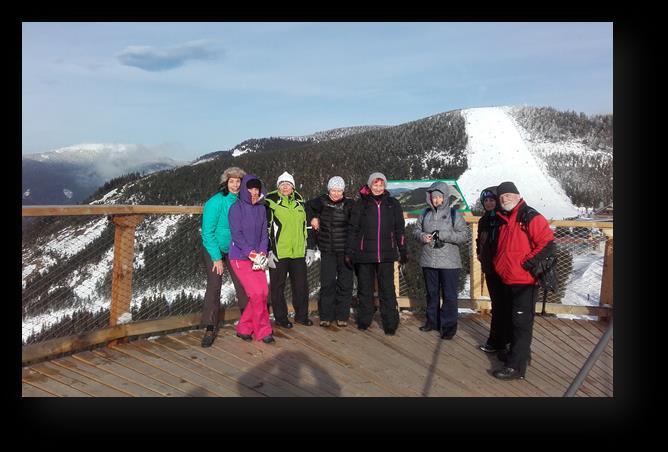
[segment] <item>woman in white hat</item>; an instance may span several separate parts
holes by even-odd
[[[320,279],[321,285],[318,306],[320,321],[320,326],[329,327],[335,320],[338,327],[346,327],[349,318],[352,297],[353,281],[353,271],[345,264],[344,255],[350,217],[354,200],[344,195],[345,181],[339,176],[334,176],[328,181],[327,192],[307,202],[306,206],[307,216],[312,227],[308,236],[308,252],[318,248],[321,254],[321,262]]]
[[[277,178],[277,190],[268,193],[266,197],[267,215],[270,249],[268,257],[269,261],[271,305],[276,325],[286,328],[292,328],[293,324],[288,320],[288,314],[284,291],[286,280],[290,276],[292,292],[292,302],[295,313],[295,321],[308,327],[314,323],[308,318],[308,292],[306,250],[307,233],[306,214],[303,197],[295,189],[295,181],[291,174],[285,172]],[[308,258],[312,259],[312,250]]]

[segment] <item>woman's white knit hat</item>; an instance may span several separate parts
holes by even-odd
[[[278,177],[277,182],[277,187],[279,187],[282,182],[288,182],[292,184],[293,188],[295,187],[295,184],[293,176],[286,171]]]

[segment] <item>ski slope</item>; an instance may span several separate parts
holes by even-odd
[[[580,212],[570,201],[558,182],[548,175],[541,163],[534,158],[512,120],[502,107],[463,109],[461,113],[466,121],[466,130],[468,135],[467,154],[468,168],[457,181],[468,203],[473,206],[484,188],[508,181],[513,181],[527,204],[535,208],[548,219],[558,220],[577,216]]]

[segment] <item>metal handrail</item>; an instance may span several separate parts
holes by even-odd
[[[613,329],[613,323],[610,319],[610,325],[598,343],[585,362],[577,375],[569,387],[564,394],[563,397],[573,397],[580,387],[598,358],[603,352],[612,335]]]

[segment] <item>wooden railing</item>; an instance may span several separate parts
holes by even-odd
[[[135,231],[138,224],[148,215],[202,214],[202,206],[110,205],[86,205],[82,206],[24,206],[21,213],[23,217],[101,215],[110,216],[115,226],[110,317],[110,326],[108,328],[23,346],[23,364],[51,356],[128,338],[134,336],[172,330],[199,325],[200,313],[121,324],[118,316],[127,311],[132,301],[132,279]],[[604,231],[607,237],[599,306],[580,306],[549,303],[546,312],[555,314],[560,313],[606,317],[612,316],[613,224],[604,222],[550,221],[553,226],[598,228]],[[479,262],[474,258],[470,258],[470,299],[459,299],[459,307],[483,311],[491,309]],[[396,283],[399,307],[404,308],[423,306],[425,300],[399,296]],[[464,216],[467,223],[471,224],[471,256],[475,256],[475,240],[479,217]],[[238,308],[221,309],[221,320],[229,321],[240,318]],[[317,310],[317,302],[311,299],[310,304],[312,310]]]

